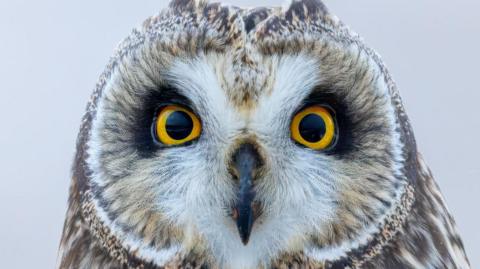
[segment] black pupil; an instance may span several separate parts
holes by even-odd
[[[193,121],[190,116],[186,113],[182,111],[176,111],[171,113],[168,117],[166,121],[166,126],[165,126],[167,134],[172,138],[176,140],[181,140],[187,138],[191,134],[193,127]]]
[[[304,139],[309,142],[314,143],[319,142],[324,136],[326,132],[326,128],[324,120],[319,115],[315,114],[309,114],[303,118],[300,122],[299,127],[299,131],[303,139]]]

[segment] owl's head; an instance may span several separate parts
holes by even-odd
[[[398,203],[407,183],[406,162],[415,149],[407,121],[394,85],[379,57],[368,48],[319,2],[314,0],[293,1],[289,7],[244,9],[199,1],[176,0],[159,15],[149,19],[122,43],[99,82],[86,116],[79,141],[77,177],[84,178],[85,200],[94,205],[96,216],[123,247],[140,259],[162,266],[177,256],[202,255],[211,263],[221,267],[247,268],[268,263],[281,254],[303,252],[318,260],[335,258],[367,241]]]

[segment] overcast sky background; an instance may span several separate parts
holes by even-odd
[[[0,194],[0,257],[3,268],[53,268],[64,219],[75,141],[81,117],[92,89],[117,43],[147,17],[157,13],[167,2],[158,0],[130,1],[108,0],[101,1],[23,0],[10,1],[0,0]],[[458,225],[473,267],[480,267],[480,157],[479,83],[480,43],[480,0],[447,1],[443,0],[404,1],[398,0],[327,0],[328,7],[355,30],[382,55],[397,82],[414,128],[420,149],[432,169]],[[281,0],[262,1],[246,0],[230,0],[226,2],[244,6],[284,4]]]

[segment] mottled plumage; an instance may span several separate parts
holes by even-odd
[[[166,10],[148,20],[121,43],[101,77],[89,103],[79,133],[68,209],[59,254],[59,268],[403,268],[470,268],[461,240],[433,177],[417,150],[414,137],[395,84],[379,56],[317,0],[294,1],[286,8],[262,8],[244,9],[205,1],[174,0]],[[330,150],[318,151],[299,146],[292,140],[289,128],[293,115],[306,104],[323,104],[335,111],[338,138]],[[170,147],[156,143],[152,137],[152,122],[159,106],[178,102],[193,109],[202,121],[202,133],[198,140],[186,145]],[[251,232],[241,239],[234,220],[239,216],[234,211],[241,179],[235,172],[238,151],[255,156],[252,207],[255,217]]]

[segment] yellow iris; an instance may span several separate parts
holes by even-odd
[[[334,142],[335,134],[335,122],[332,115],[329,110],[322,106],[314,105],[306,108],[295,115],[291,124],[291,135],[293,140],[309,148],[316,150],[320,150],[328,148]]]
[[[175,105],[168,105],[160,110],[155,123],[155,134],[157,139],[162,143],[166,145],[180,145],[193,140],[199,137],[201,132],[201,123],[197,116],[191,110]]]

